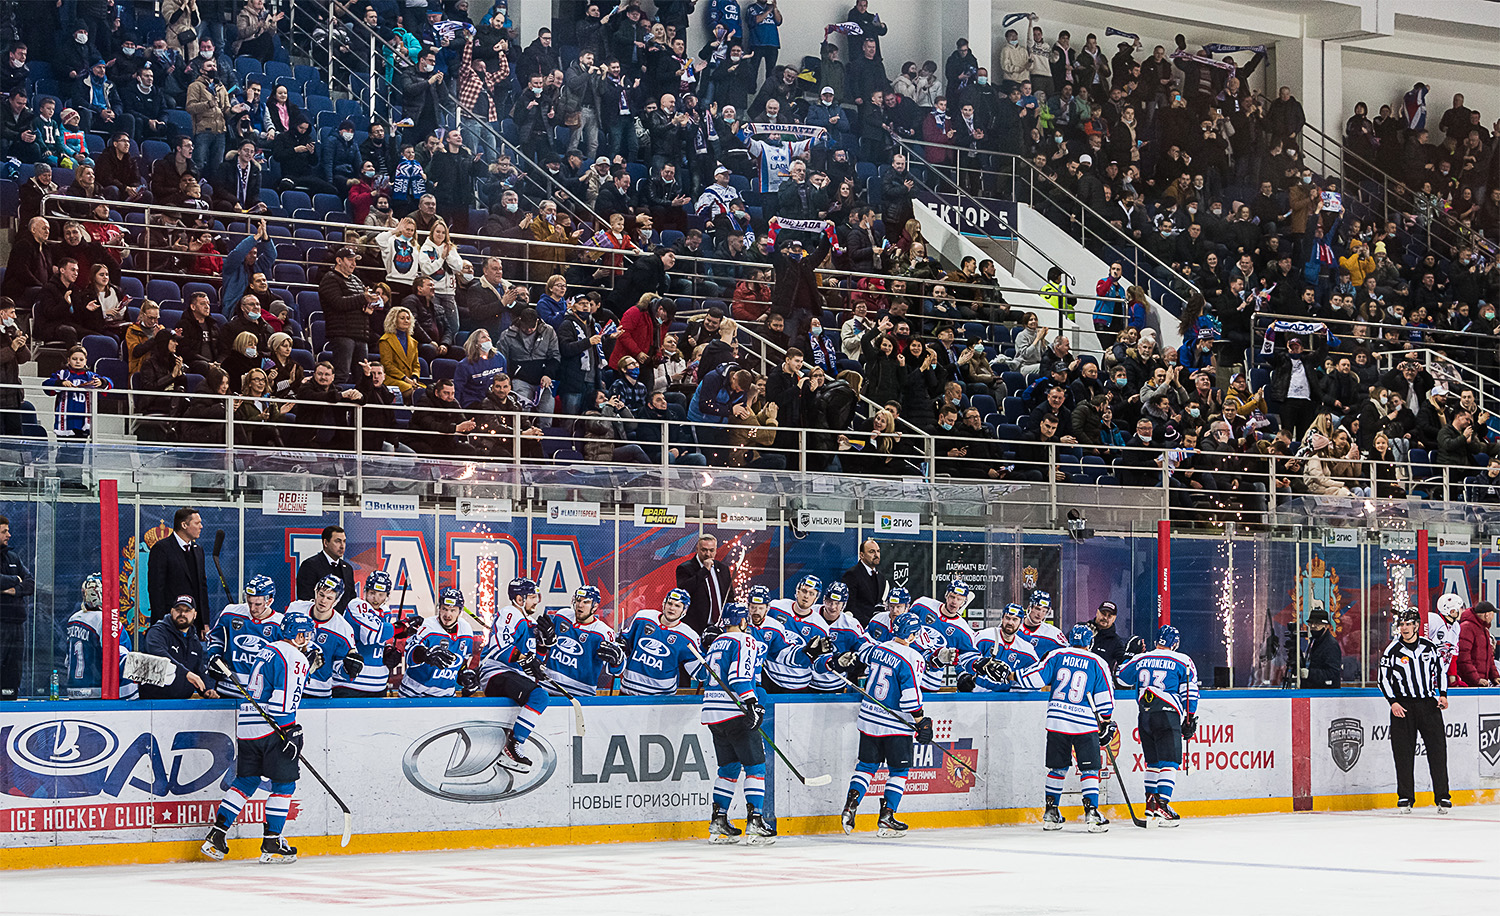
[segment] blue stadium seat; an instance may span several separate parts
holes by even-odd
[[[1018,394],[1026,389],[1027,385],[1026,378],[1022,373],[1014,371],[1009,371],[1002,373],[1001,379],[1007,390],[1013,394]]]
[[[307,282],[304,268],[300,264],[281,262],[274,265],[272,278],[275,282],[301,285]]]
[[[1025,413],[1025,407],[1024,402],[1019,396],[1007,396],[1003,403],[1005,420],[1013,422]]]
[[[310,209],[312,205],[311,198],[305,191],[293,189],[281,193],[281,204],[284,210],[290,212],[300,209]]]
[[[331,111],[335,111],[333,100],[327,96],[321,95],[307,95],[306,102],[305,112],[311,114]]]
[[[145,298],[146,292],[141,280],[132,276],[122,276],[120,282],[120,286],[122,294],[128,295],[135,299]]]
[[[268,80],[273,81],[282,78],[295,79],[295,72],[292,67],[288,64],[277,61],[272,61],[264,64],[262,71]]]
[[[299,64],[294,67],[294,76],[300,81],[304,82],[322,79],[322,72],[316,67],[311,65]]]
[[[252,56],[242,55],[234,59],[234,69],[238,80],[243,86],[245,77],[252,74],[261,74],[263,70],[261,62]]]
[[[325,219],[331,215],[346,215],[345,201],[336,194],[319,193],[314,196],[312,203],[312,208],[323,214]]]
[[[432,361],[432,371],[434,380],[449,379],[454,378],[459,360],[438,358]]]
[[[170,109],[165,112],[165,120],[179,133],[190,136],[193,134],[193,124],[192,117],[187,111],[179,109]]]
[[[970,400],[970,406],[978,410],[982,416],[987,414],[996,412],[996,406],[993,396],[986,394],[974,394]]]
[[[181,320],[183,313],[181,309],[172,309],[162,308],[160,312],[160,316],[161,326],[169,330],[175,329]]]
[[[324,321],[320,320],[310,321],[309,327],[310,331],[311,341],[316,351],[321,352],[326,341],[326,325]]]
[[[150,280],[145,293],[146,298],[159,302],[166,299],[183,299],[180,287],[175,281],[159,279]]]
[[[124,360],[117,357],[103,357],[94,362],[94,371],[108,379],[114,389],[124,391],[130,388],[130,376],[128,363]]]
[[[685,240],[685,234],[678,230],[669,229],[661,231],[661,236],[662,244],[668,247],[674,247]]]
[[[1252,392],[1259,390],[1269,383],[1271,374],[1269,370],[1263,367],[1256,367],[1251,369],[1250,374],[1250,387]]]
[[[208,296],[211,304],[215,306],[219,303],[219,290],[210,284],[193,280],[182,285],[181,297],[184,302],[188,301],[196,292],[203,292]]]
[[[305,327],[310,323],[313,314],[319,311],[318,294],[314,291],[300,291],[296,293],[295,310],[299,320]]]
[[[290,358],[305,370],[310,372],[315,368],[316,362],[314,354],[310,351],[303,349],[293,349],[290,354]]]
[[[365,115],[364,109],[359,100],[355,99],[340,99],[335,101],[335,110],[340,120],[348,118],[354,121],[357,126]]]
[[[114,337],[107,335],[91,335],[84,336],[81,343],[88,353],[88,361],[90,366],[97,365],[100,359],[110,358],[119,359],[122,344]]]

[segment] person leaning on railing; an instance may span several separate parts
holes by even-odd
[[[284,431],[283,438],[291,447],[342,451],[351,450],[354,444],[350,407],[362,401],[362,395],[355,389],[340,389],[336,383],[333,365],[327,361],[319,361],[311,376],[305,379],[294,395],[296,402],[295,425]]]
[[[245,373],[240,382],[240,397],[234,401],[234,440],[236,445],[278,448],[283,446],[279,424],[285,422],[285,415],[296,406],[293,402],[274,399],[270,377],[266,370],[255,368]]]

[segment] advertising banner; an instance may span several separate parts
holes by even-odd
[[[1395,793],[1396,787],[1390,732],[1391,724],[1390,704],[1381,696],[1312,697],[1310,724],[1313,795],[1353,795]],[[1447,737],[1447,767],[1452,789],[1480,787],[1480,768],[1484,765],[1479,697],[1464,691],[1452,693],[1444,718]],[[1418,736],[1414,782],[1418,793],[1431,791],[1425,744]],[[1485,721],[1500,720],[1500,716],[1486,716]],[[1494,704],[1491,711],[1500,713],[1500,704]]]

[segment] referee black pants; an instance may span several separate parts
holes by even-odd
[[[1403,717],[1391,716],[1391,740],[1396,772],[1398,804],[1410,804],[1414,802],[1414,764],[1416,740],[1419,733],[1425,746],[1434,795],[1434,803],[1449,801],[1449,783],[1446,759],[1446,738],[1442,712],[1435,698],[1422,699],[1404,699],[1398,701],[1407,714]]]

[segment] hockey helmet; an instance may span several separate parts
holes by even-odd
[[[917,614],[904,614],[892,621],[891,630],[893,637],[904,639],[911,639],[921,629],[922,623]]]
[[[1030,606],[1038,607],[1051,610],[1051,600],[1050,595],[1047,591],[1036,590],[1031,597]]]
[[[511,580],[508,586],[508,598],[512,601],[522,597],[538,594],[539,590],[536,582],[525,577],[519,577]]]
[[[892,606],[910,605],[911,601],[911,596],[909,590],[898,587],[890,589],[886,596],[885,603]]]
[[[970,597],[973,593],[972,589],[963,580],[957,579],[953,579],[947,587],[946,594],[957,595],[966,599]]]
[[[1450,621],[1463,611],[1464,603],[1461,597],[1455,593],[1446,593],[1439,597],[1436,607],[1439,614]]]
[[[1395,623],[1397,627],[1404,623],[1411,623],[1420,625],[1420,615],[1417,610],[1410,608],[1406,608],[1398,613],[1395,619]]]
[[[749,610],[746,604],[733,602],[723,606],[719,622],[724,626],[744,626],[749,618]]]
[[[393,581],[391,576],[383,571],[378,570],[370,572],[365,581],[364,586],[366,593],[382,593],[389,594],[393,589]]]
[[[1180,644],[1180,632],[1176,627],[1169,625],[1164,625],[1159,628],[1156,638],[1156,647],[1174,650],[1178,648]]]
[[[1073,626],[1068,635],[1069,646],[1088,649],[1092,647],[1095,633],[1092,627],[1087,624],[1080,623]]]
[[[824,601],[841,601],[847,604],[849,597],[849,589],[846,583],[840,582],[829,583],[824,595]]]
[[[673,588],[666,596],[663,603],[667,601],[678,601],[685,609],[691,606],[691,596],[685,589],[679,588]]]
[[[244,589],[244,593],[247,599],[253,597],[264,598],[269,602],[274,601],[276,594],[276,589],[274,581],[271,577],[263,574],[259,574],[251,577]]]
[[[342,597],[345,589],[343,580],[338,576],[330,573],[319,579],[315,586],[315,592],[324,591],[330,591],[335,593],[336,599]]]
[[[769,605],[772,599],[771,590],[766,586],[762,585],[752,586],[748,593],[747,604],[754,605]]]
[[[443,587],[439,593],[437,603],[438,609],[449,608],[457,609],[461,611],[465,605],[464,596],[459,589],[451,587]]]
[[[1005,607],[1002,613],[1002,618],[1012,616],[1022,618],[1025,616],[1025,611],[1019,604],[1012,602]]]
[[[808,587],[813,589],[814,593],[818,593],[822,591],[822,583],[818,576],[808,574],[801,577],[797,583],[796,588]]]
[[[316,629],[313,619],[307,614],[300,611],[294,611],[284,614],[280,627],[283,639],[290,642],[300,635],[312,635]]]
[[[91,609],[101,609],[103,605],[103,579],[101,573],[92,573],[84,579],[81,588],[83,605]]]
[[[602,598],[600,590],[597,587],[586,585],[578,587],[574,592],[572,597],[575,601],[581,599],[592,601],[596,607],[601,603]]]

